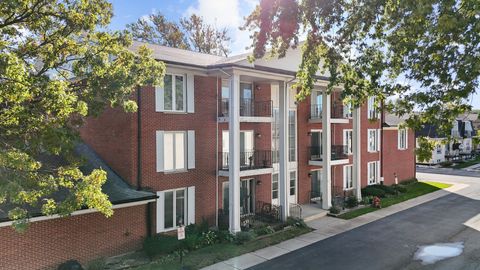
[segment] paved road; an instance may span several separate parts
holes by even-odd
[[[277,270],[290,269],[386,269],[480,269],[480,183],[480,178],[458,176],[418,173],[419,179],[466,183],[470,186],[457,192],[404,211],[321,241],[250,268],[252,269],[273,269]],[[431,265],[423,265],[412,258],[418,246],[439,243],[450,243],[452,242],[464,242],[465,247],[464,251],[460,256],[444,260]],[[475,216],[479,221],[475,224],[470,224]],[[469,226],[463,225],[468,221]]]

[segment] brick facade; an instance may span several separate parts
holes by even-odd
[[[68,260],[73,259],[86,263],[92,259],[116,255],[139,249],[141,248],[143,240],[147,233],[146,218],[146,205],[116,209],[113,216],[108,219],[99,213],[94,213],[42,221],[32,222],[25,233],[19,233],[10,227],[0,227],[1,246],[0,259],[0,269],[5,270],[30,269],[51,269]]]

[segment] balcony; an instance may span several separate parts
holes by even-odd
[[[272,107],[273,105],[271,100],[265,101],[255,101],[252,99],[240,99],[240,122],[271,122],[272,114]],[[221,99],[219,109],[219,116],[224,122],[228,122],[229,112],[229,99]]]
[[[308,150],[309,155],[308,159],[310,165],[320,165],[323,160],[323,155],[322,150],[320,146],[311,146]],[[347,150],[348,152],[347,146],[341,145],[332,145],[331,148],[331,159],[332,161],[343,160],[347,160],[348,158]]]
[[[342,104],[332,104],[331,108],[330,117],[332,119],[332,123],[348,123],[348,118],[352,118],[352,114],[350,110],[347,110],[347,107]],[[322,105],[318,104],[313,104],[315,105],[311,105],[309,117],[309,121],[312,122],[321,122],[322,118]]]
[[[322,105],[320,104],[315,104],[311,105],[310,113],[309,115],[309,119],[313,121],[321,121],[322,117]]]
[[[240,170],[243,171],[257,170],[270,169],[272,168],[272,151],[268,150],[254,150],[256,151],[240,152]],[[219,152],[219,170],[228,172],[229,168],[229,152]],[[246,176],[246,173],[241,173],[241,176]]]

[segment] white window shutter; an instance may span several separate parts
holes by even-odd
[[[187,203],[188,207],[187,214],[187,225],[196,223],[195,222],[195,186],[191,186],[193,187],[188,187],[187,192]]]
[[[401,149],[401,129],[398,129],[397,136],[397,145],[398,147],[396,148]]]
[[[163,112],[164,110],[164,91],[163,87],[157,86],[155,88],[155,108],[156,112]]]
[[[157,172],[163,172],[164,170],[164,131],[156,131],[156,168]]]
[[[377,163],[376,166],[377,164],[376,168],[377,166],[376,179],[376,183],[379,183],[381,173],[380,175],[380,173],[381,169],[380,171],[380,161],[375,162]]]
[[[377,149],[375,150],[380,151],[381,147],[381,129],[378,129],[377,132]]]
[[[157,192],[157,196],[158,196],[157,200],[156,211],[156,223],[157,233],[162,232],[164,229],[164,192]]]
[[[186,92],[187,100],[187,112],[190,113],[194,113],[194,75],[192,74],[187,74]]]
[[[406,127],[405,132],[405,149],[408,149],[408,130]]]
[[[188,154],[187,153],[188,165],[188,169],[194,169],[195,167],[195,131],[193,130],[188,130],[187,138],[188,142],[187,148]]]

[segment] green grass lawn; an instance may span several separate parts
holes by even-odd
[[[448,184],[436,182],[416,182],[406,185],[405,186],[407,191],[398,195],[394,195],[381,199],[381,204],[382,208],[384,208],[407,200],[426,194],[442,189],[452,186]],[[338,216],[339,218],[346,219],[351,219],[380,209],[369,206],[369,207],[362,208],[351,211]]]
[[[216,263],[222,261],[275,244],[279,243],[305,233],[312,231],[310,228],[298,227],[292,227],[292,228],[274,233],[260,238],[255,239],[249,242],[239,245],[232,243],[224,243],[216,244],[192,251],[186,254],[184,258],[184,265],[189,269],[199,269]],[[134,269],[139,270],[155,270],[160,269],[177,270],[182,268],[178,258],[173,256],[162,256],[151,263]]]
[[[458,163],[452,166],[451,167],[451,168],[458,169],[462,169],[476,164],[480,163],[480,156],[477,156],[475,159],[466,161],[461,163]]]

